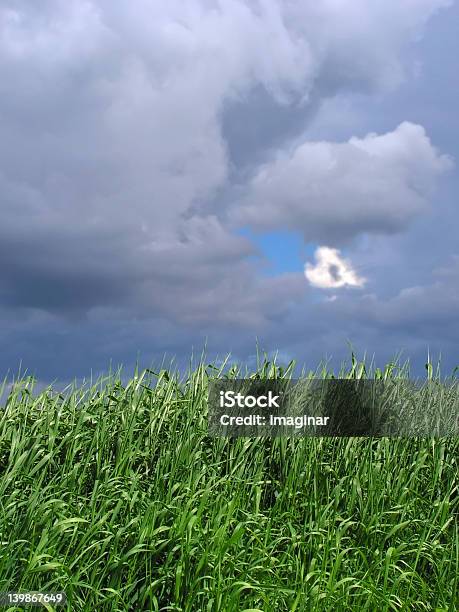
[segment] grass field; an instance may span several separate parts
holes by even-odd
[[[209,611],[408,610],[458,610],[459,545],[458,438],[301,438],[251,439],[210,438],[207,434],[207,387],[209,377],[223,376],[222,368],[197,364],[185,379],[165,370],[140,372],[127,383],[116,373],[91,386],[70,389],[61,393],[48,389],[35,395],[27,378],[13,384],[0,415],[0,591],[66,591],[71,611],[154,610]],[[383,371],[368,371],[354,359],[350,368],[339,376],[404,377],[406,373],[392,364]],[[292,364],[284,370],[266,360],[252,376],[267,377],[290,376]],[[438,384],[438,399],[443,397],[443,384]],[[227,376],[239,375],[234,366]],[[435,377],[429,365],[426,377]]]

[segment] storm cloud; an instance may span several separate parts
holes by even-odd
[[[123,3],[104,0],[45,0],[39,3],[5,0],[0,10],[0,338],[5,344],[1,365],[6,370],[22,358],[34,365],[41,360],[50,376],[54,355],[81,354],[80,360],[67,356],[69,372],[117,355],[123,361],[122,341],[114,348],[114,338],[124,337],[124,359],[131,362],[135,346],[153,355],[169,349],[185,354],[191,345],[212,337],[217,351],[234,349],[244,357],[257,334],[275,344],[279,328],[287,330],[289,317],[314,316],[314,300],[301,268],[272,277],[261,274],[259,264],[267,255],[239,231],[247,226],[257,231],[284,229],[301,232],[305,242],[335,246],[356,244],[367,235],[387,236],[408,233],[420,217],[435,209],[435,186],[454,165],[449,151],[442,151],[427,128],[403,117],[389,129],[349,136],[344,140],[308,140],[307,130],[324,104],[342,94],[386,97],[411,78],[417,50],[432,18],[452,5],[446,0],[325,2],[216,0]],[[436,287],[426,278],[423,301]],[[97,338],[97,348],[90,349],[90,338]]]

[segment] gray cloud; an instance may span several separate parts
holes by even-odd
[[[305,304],[297,304],[284,321],[281,328],[270,329],[270,333],[262,337],[265,346],[273,346],[282,348],[291,356],[306,362],[310,367],[314,367],[318,360],[329,357],[332,367],[339,367],[341,360],[349,357],[349,341],[362,357],[365,352],[370,359],[375,354],[379,365],[401,353],[403,360],[410,358],[413,375],[422,375],[429,350],[432,360],[442,356],[442,374],[450,374],[455,366],[459,365],[458,353],[459,337],[458,313],[459,309],[459,258],[456,254],[450,258],[446,265],[433,271],[431,279],[425,284],[405,287],[391,297],[383,298],[374,293],[351,295],[347,293],[337,293],[334,301],[324,297],[313,302],[307,301],[307,317],[304,311]]]
[[[329,357],[331,366],[338,369],[342,359],[349,357],[348,340],[352,342],[360,357],[365,351],[370,358],[375,352],[379,366],[402,350],[412,361],[414,374],[422,374],[428,350],[434,359],[441,353],[443,357],[443,371],[446,375],[457,365],[458,327],[456,323],[459,301],[459,260],[453,257],[446,267],[435,272],[430,283],[404,289],[390,299],[382,299],[372,293],[357,297],[340,293],[335,301],[310,301],[307,295],[297,296],[288,309],[279,308],[276,313],[271,304],[271,319],[258,326],[248,320],[245,328],[233,323],[222,325],[222,321],[196,320],[192,326],[173,323],[169,317],[152,317],[134,318],[113,309],[93,309],[86,320],[74,322],[71,328],[62,318],[39,311],[29,311],[26,320],[15,311],[0,317],[0,342],[4,349],[0,358],[3,372],[9,367],[14,371],[21,358],[27,354],[26,365],[34,371],[62,378],[88,375],[90,366],[95,374],[106,370],[111,360],[113,364],[133,364],[139,357],[141,365],[160,364],[165,355],[167,364],[173,356],[177,356],[176,363],[186,366],[191,349],[199,356],[207,339],[209,359],[232,352],[235,358],[245,359],[254,354],[257,339],[262,350],[278,349],[285,360],[292,358],[314,369],[320,360]],[[274,299],[279,300],[281,293],[271,286]],[[228,313],[231,309],[228,303],[222,314]],[[253,299],[254,293],[250,292],[247,300]],[[290,282],[297,283],[292,276]]]
[[[232,213],[232,221],[268,230],[281,227],[301,230],[306,241],[317,241],[328,244],[339,244],[363,232],[392,233],[405,229],[414,218],[424,211],[432,193],[435,179],[440,173],[452,167],[452,161],[446,156],[437,153],[421,126],[405,122],[392,132],[384,135],[369,134],[363,139],[353,137],[346,143],[306,142],[290,152],[280,152],[275,160],[264,165],[252,179],[247,196]]]
[[[435,150],[421,128],[406,123],[389,135],[343,143],[304,144],[301,134],[324,100],[342,91],[386,92],[404,78],[407,62],[404,49],[419,37],[428,18],[450,2],[440,0],[356,2],[244,1],[215,2],[211,0],[121,3],[104,0],[47,0],[39,3],[5,0],[0,8],[0,336],[12,348],[2,362],[24,355],[35,361],[58,355],[74,367],[73,342],[88,356],[93,338],[101,349],[93,349],[96,362],[106,354],[123,355],[122,347],[149,344],[188,351],[189,344],[210,333],[220,347],[233,343],[242,354],[257,332],[275,340],[271,327],[283,328],[296,303],[305,314],[309,292],[302,273],[262,279],[250,258],[257,254],[253,244],[237,235],[226,217],[226,206],[235,188],[233,171],[248,167],[259,178],[247,186],[245,173],[237,176],[240,191],[252,187],[250,204],[239,202],[239,222],[273,228],[286,223],[317,242],[323,237],[351,237],[362,231],[396,231],[406,226],[425,206],[435,176],[447,163]],[[328,216],[337,214],[336,200],[341,195],[342,211],[332,223],[318,210],[310,224],[297,198],[302,187],[290,165],[296,154],[316,177],[319,192],[327,192]],[[276,190],[263,186],[262,173],[279,169],[275,164],[256,170],[275,150],[292,184],[275,175]],[[337,162],[338,170],[332,182],[308,147]],[[373,178],[373,209],[364,211],[363,198],[369,183],[361,180],[362,173]],[[287,217],[277,224],[275,200],[290,203]]]

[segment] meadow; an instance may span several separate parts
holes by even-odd
[[[459,441],[458,437],[356,438],[213,438],[208,435],[207,395],[210,378],[246,376],[269,378],[292,376],[294,363],[283,368],[265,357],[251,373],[234,366],[197,364],[184,377],[171,369],[136,371],[128,382],[117,371],[93,383],[58,391],[50,387],[36,394],[31,378],[17,379],[4,398],[0,416],[0,591],[66,592],[68,603],[60,610],[87,611],[283,612],[367,610],[452,611],[459,609],[459,510],[458,471]],[[338,375],[342,377],[406,378],[407,370],[395,364],[374,369],[353,359]],[[457,379],[451,378],[449,389],[428,363],[425,379],[438,382],[428,401],[435,406],[459,397]],[[325,377],[333,375],[324,366],[314,374]]]

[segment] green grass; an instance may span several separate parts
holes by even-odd
[[[30,380],[22,379],[13,385],[0,416],[0,591],[66,591],[72,612],[131,610],[221,611],[394,610],[458,610],[459,543],[458,438],[304,438],[248,439],[210,438],[207,434],[207,387],[209,376],[223,376],[223,368],[196,366],[184,380],[169,371],[137,373],[126,385],[117,373],[89,387],[74,387],[61,394],[50,388],[38,394],[32,393]],[[407,372],[391,364],[384,370],[371,371],[353,359],[350,370],[339,376],[405,377]],[[292,375],[292,364],[285,370],[266,360],[253,375],[266,378]],[[439,383],[431,402],[445,402],[444,385]],[[241,376],[236,366],[226,375]],[[426,378],[436,379],[429,365]],[[318,375],[331,375],[323,368]]]

